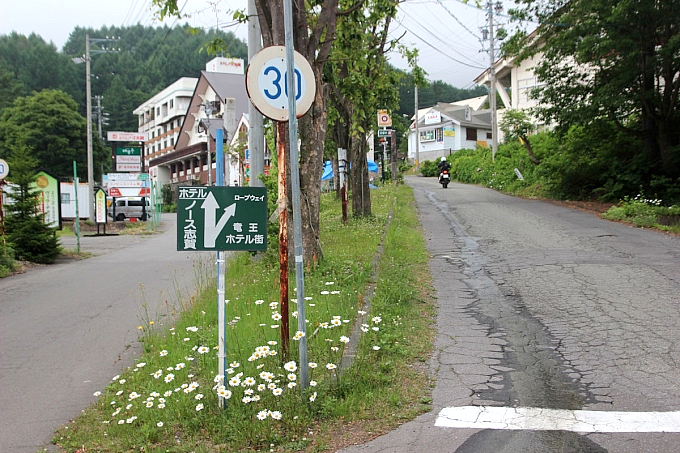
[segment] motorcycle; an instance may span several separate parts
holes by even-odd
[[[449,170],[447,169],[443,169],[439,176],[439,183],[446,189],[450,181],[450,177]]]

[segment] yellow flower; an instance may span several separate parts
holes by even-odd
[[[138,326],[138,330],[143,330],[143,326],[139,325],[141,326]]]
[[[156,323],[154,321],[150,321],[149,323],[150,325],[154,325]]]

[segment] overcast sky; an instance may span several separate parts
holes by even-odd
[[[404,35],[400,42],[419,49],[419,65],[427,71],[429,80],[442,80],[459,88],[470,88],[475,86],[474,79],[489,66],[489,54],[482,49],[480,28],[487,26],[486,12],[476,8],[474,0],[466,4],[459,0],[409,0],[400,4],[400,11],[391,31],[392,38]],[[130,26],[139,23],[143,25],[174,25],[176,19],[168,19],[162,24],[155,20],[150,6],[151,0],[0,0],[0,36],[14,31],[26,35],[34,32],[61,49],[75,27]],[[232,23],[233,10],[246,8],[246,0],[177,0],[179,4],[190,17],[179,22],[207,29],[217,26],[232,32],[245,41],[247,37],[246,25]],[[399,68],[406,68],[405,63],[398,55],[393,54],[390,61]],[[499,22],[507,22],[506,18],[500,15]],[[488,48],[488,40],[483,47]]]

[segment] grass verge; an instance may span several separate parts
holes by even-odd
[[[653,228],[677,234],[680,234],[680,206],[661,206],[661,200],[649,200],[639,195],[632,199],[626,198],[617,205],[610,208],[607,212],[602,214],[603,218],[610,220],[630,223],[640,228]]]
[[[281,306],[278,296],[278,263],[274,261],[275,250],[256,258],[247,253],[236,254],[228,266],[226,282],[227,314],[227,377],[217,376],[217,315],[214,279],[207,279],[200,297],[186,301],[176,323],[167,330],[153,320],[144,320],[140,330],[145,351],[133,367],[114,377],[97,402],[75,420],[57,431],[53,440],[65,451],[143,452],[290,451],[326,451],[369,439],[429,409],[431,387],[425,364],[432,348],[434,308],[430,301],[427,254],[418,223],[412,191],[409,187],[389,185],[371,192],[374,217],[341,223],[340,205],[332,193],[322,197],[321,235],[325,258],[318,268],[306,273],[305,284],[309,364],[299,364],[297,343],[293,336],[287,357],[281,349]],[[368,316],[361,328],[356,358],[347,369],[339,369],[356,316]],[[299,369],[308,365],[311,383],[304,395],[298,387]],[[372,263],[384,236],[384,249],[375,275]],[[371,282],[376,285],[367,315],[366,289]],[[292,333],[297,325],[295,301],[290,302]],[[218,395],[228,398],[225,411],[218,408]],[[387,225],[390,208],[394,215]]]

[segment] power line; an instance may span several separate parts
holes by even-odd
[[[462,65],[477,69],[487,69],[486,67],[478,66],[467,63],[459,60],[443,52],[439,49],[435,47],[427,41],[411,30],[402,23],[404,22],[397,19],[396,20],[402,27],[421,41],[425,44],[433,49],[437,52],[446,57]]]

